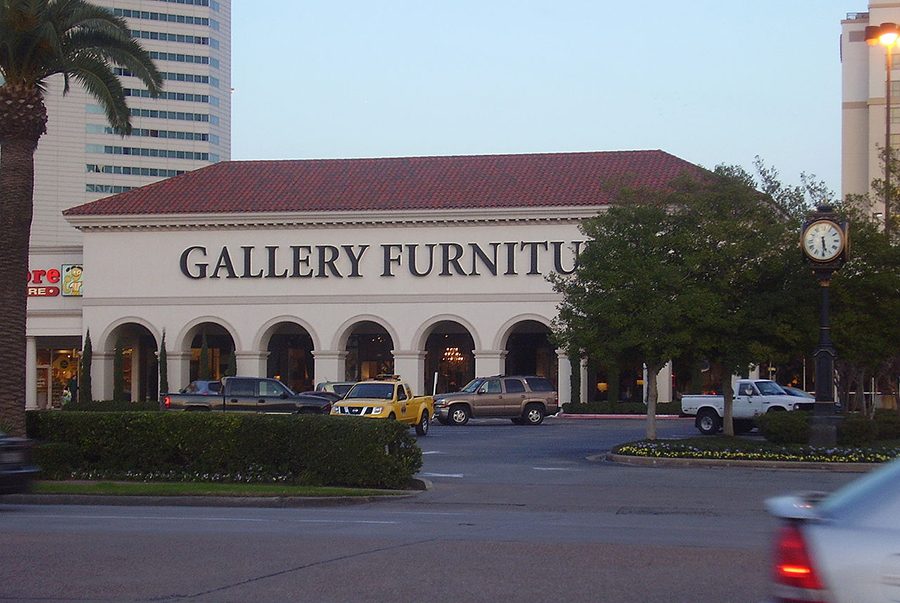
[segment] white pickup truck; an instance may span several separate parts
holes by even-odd
[[[810,410],[813,406],[812,401],[788,394],[774,381],[759,379],[741,379],[734,386],[733,417],[735,433],[744,433],[753,429],[755,417],[770,412],[802,410]],[[684,395],[681,401],[683,414],[696,416],[695,425],[700,432],[707,435],[716,433],[721,429],[724,416],[724,397],[720,395]]]

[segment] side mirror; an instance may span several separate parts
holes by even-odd
[[[286,392],[282,392],[280,396],[281,399],[286,399],[289,397],[287,393]]]

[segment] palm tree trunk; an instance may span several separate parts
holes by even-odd
[[[4,247],[0,257],[0,306],[3,310],[3,318],[0,322],[0,418],[0,424],[14,435],[25,436],[25,372],[27,293],[26,278],[33,207],[34,171],[34,154],[38,141],[14,137],[3,140],[0,155],[0,236]]]

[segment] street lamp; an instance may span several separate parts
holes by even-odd
[[[892,50],[897,45],[900,29],[896,23],[887,22],[877,26],[866,26],[865,31],[865,40],[870,46],[881,45],[885,47],[886,89],[885,94],[885,117],[884,200],[885,235],[890,240],[891,217],[890,212],[891,197],[890,188],[892,151],[891,146],[891,91],[892,83],[891,79],[893,66],[892,61]]]

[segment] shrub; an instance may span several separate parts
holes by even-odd
[[[869,419],[865,415],[853,413],[845,416],[837,426],[837,442],[839,445],[852,446],[862,446],[870,444],[877,439],[878,431],[875,422]]]
[[[80,449],[75,445],[63,442],[49,442],[32,447],[32,457],[35,464],[42,468],[42,477],[46,479],[64,479],[81,466],[83,461]]]
[[[42,444],[65,444],[78,451],[70,456],[53,449],[44,456],[42,468],[51,475],[65,472],[67,462],[71,467],[70,476],[110,479],[137,479],[179,481],[277,482],[299,484],[383,488],[402,488],[421,466],[421,451],[405,425],[395,422],[324,416],[290,416],[220,413],[108,412],[64,412],[30,411],[27,415],[28,434]]]
[[[810,414],[803,412],[772,412],[758,417],[757,421],[760,431],[767,441],[778,444],[808,444],[810,433],[809,420]]]
[[[900,414],[895,410],[879,409],[875,411],[874,419],[877,431],[877,439],[882,440],[891,440],[900,439]]]
[[[159,410],[159,403],[155,401],[132,402],[123,400],[101,400],[87,402],[77,401],[73,401],[63,406],[61,410],[68,411],[109,412],[122,412],[127,411],[132,412],[136,411],[138,412],[155,411]]]

